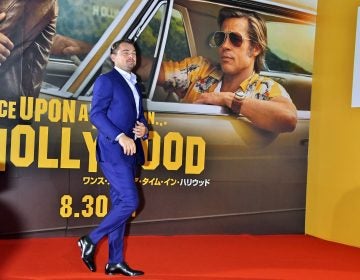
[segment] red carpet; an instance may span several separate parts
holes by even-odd
[[[326,241],[309,236],[299,235],[224,235],[203,236],[133,236],[127,237],[126,259],[130,266],[145,271],[145,275],[135,279],[168,280],[188,280],[192,279],[201,280],[227,279],[276,280],[285,279],[310,280],[343,280],[360,279],[360,249]],[[101,243],[97,251],[96,260],[98,271],[94,273],[87,270],[80,258],[80,251],[76,244],[77,238],[73,237],[65,238],[35,238],[11,240],[0,240],[0,279],[55,279],[59,280],[68,279],[74,280],[81,279],[129,279],[123,276],[105,276],[104,267],[107,260],[107,247],[105,242]]]

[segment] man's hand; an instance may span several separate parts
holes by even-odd
[[[134,128],[133,129],[133,133],[135,134],[136,138],[140,138],[144,137],[144,136],[147,132],[147,127],[142,123],[138,121],[137,121]]]
[[[13,48],[14,46],[11,40],[6,36],[2,33],[0,31],[0,65],[1,67],[1,63],[5,62],[5,61],[10,54],[10,52]],[[1,14],[0,12],[0,24],[5,19],[6,15],[3,11]]]
[[[89,44],[83,41],[78,40],[58,34],[56,34],[53,41],[53,45],[51,51],[52,54],[57,55],[81,55],[86,54],[91,51],[92,46]]]
[[[134,140],[128,137],[124,134],[122,134],[119,138],[118,143],[119,141],[119,143],[123,149],[124,150],[124,154],[128,155],[132,155],[136,153],[136,146]]]

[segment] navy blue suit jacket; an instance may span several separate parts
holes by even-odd
[[[139,96],[139,104],[140,112],[138,118],[134,97],[131,89],[124,78],[116,69],[112,69],[110,72],[100,75],[96,80],[94,85],[92,103],[90,114],[90,119],[93,125],[97,128],[98,132],[96,148],[97,150],[97,161],[102,162],[118,163],[125,162],[142,165],[144,162],[144,154],[141,143],[141,139],[136,139],[136,154],[131,156],[125,155],[121,146],[115,139],[120,133],[124,133],[129,137],[134,139],[134,134],[132,131],[135,126],[137,120],[147,125],[142,106],[140,87],[136,86]]]

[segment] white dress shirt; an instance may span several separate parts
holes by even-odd
[[[114,68],[122,75],[128,84],[132,91],[135,101],[137,112],[137,118],[139,115],[139,95],[135,85],[137,82],[137,78],[135,74],[133,73],[129,73],[123,70],[116,66]]]
[[[130,73],[123,70],[116,66],[114,66],[115,70],[117,70],[122,76],[126,81],[131,89],[134,97],[137,111],[137,118],[139,115],[139,95],[135,85],[137,82],[137,78],[135,74],[134,73]],[[122,134],[124,134],[125,133],[121,133],[114,139],[118,142],[119,139]]]

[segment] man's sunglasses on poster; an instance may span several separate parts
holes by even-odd
[[[231,32],[217,31],[212,34],[212,35],[209,42],[209,46],[213,48],[217,47],[221,47],[227,39],[228,38],[233,46],[238,47],[240,47],[242,44],[244,40],[251,40],[248,38],[244,38],[241,34],[236,32]]]

